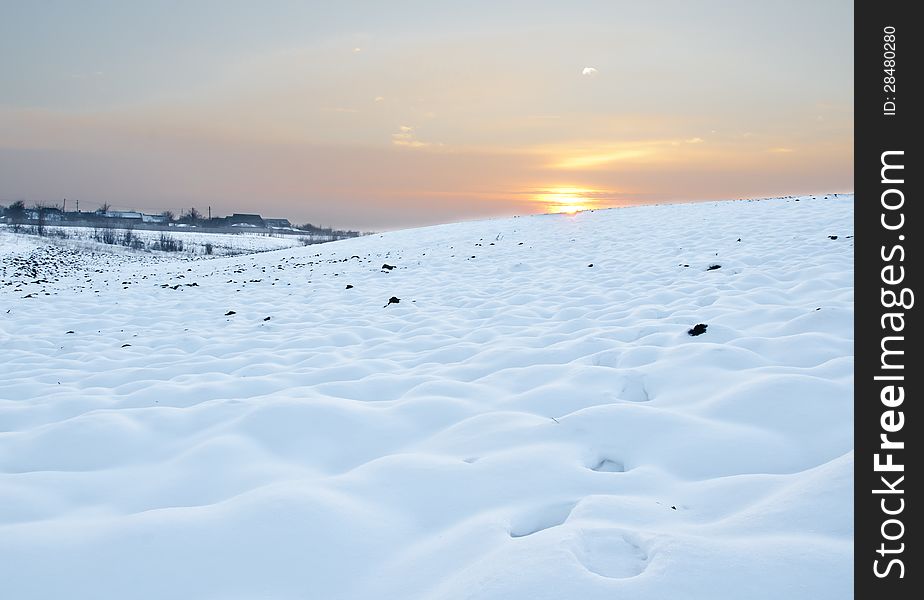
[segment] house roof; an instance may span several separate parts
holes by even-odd
[[[250,224],[263,225],[264,221],[260,215],[256,214],[239,213],[235,213],[225,219],[232,223],[246,223]]]

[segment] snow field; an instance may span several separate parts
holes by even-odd
[[[8,270],[0,283],[0,579],[11,598],[630,598],[845,598],[852,594],[852,443],[853,196],[657,206],[453,224],[252,255],[191,262],[146,261],[116,254],[75,262],[71,270],[26,286]],[[5,259],[33,256],[39,243],[0,232]],[[687,334],[699,322],[708,326],[701,336]]]

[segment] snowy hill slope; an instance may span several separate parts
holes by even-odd
[[[619,598],[840,599],[852,594],[852,196],[658,206],[454,224],[253,255],[192,262],[77,262],[53,277],[7,269],[0,284],[0,580],[8,598]],[[30,245],[4,232],[0,245],[6,257],[23,255]],[[698,323],[708,326],[700,336],[687,333]]]

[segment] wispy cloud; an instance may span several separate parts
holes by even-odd
[[[434,144],[417,139],[414,128],[406,125],[401,125],[398,132],[392,134],[392,144],[396,146],[415,148],[422,148],[429,147],[440,144]]]
[[[638,148],[636,149],[628,149],[566,157],[554,160],[550,167],[560,169],[588,169],[603,166],[615,162],[641,158],[653,155],[655,151],[651,148]]]
[[[678,147],[701,144],[705,141],[699,137],[658,140],[641,140],[617,143],[560,144],[553,147],[542,148],[540,151],[551,156],[550,167],[556,169],[575,170],[600,168],[614,163],[662,160],[676,153]]]
[[[91,71],[93,72],[73,73],[70,76],[71,79],[80,80],[94,78],[98,78],[103,77],[104,74],[103,71]]]

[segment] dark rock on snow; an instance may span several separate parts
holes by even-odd
[[[706,332],[708,325],[700,323],[696,325],[692,328],[687,331],[688,335],[693,336],[698,336]]]

